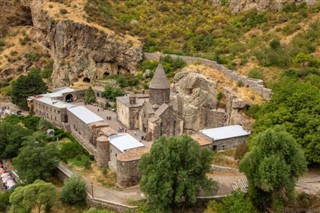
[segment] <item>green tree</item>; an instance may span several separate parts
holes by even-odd
[[[105,90],[102,94],[103,97],[112,101],[115,101],[116,97],[121,96],[125,95],[124,94],[123,90],[119,89],[120,88],[115,88],[112,86],[111,85],[107,85],[105,88]]]
[[[222,201],[218,203],[219,202],[214,201],[210,201],[207,208],[204,213],[256,213],[257,211],[253,205],[250,199],[244,193],[240,191],[237,191],[222,199]]]
[[[91,86],[87,89],[87,90],[84,95],[84,99],[86,103],[92,103],[96,102],[96,98],[95,93]]]
[[[46,179],[52,175],[56,170],[59,163],[58,157],[58,150],[54,144],[47,144],[42,141],[33,141],[27,143],[24,147],[20,149],[20,153],[17,157],[13,159],[13,163],[15,170],[16,168],[21,179],[27,183],[31,183],[37,179]]]
[[[320,162],[320,146],[318,145],[320,142],[319,134],[320,118],[320,95],[319,82],[313,80],[315,76],[314,71],[308,69],[303,71],[299,70],[298,72],[294,71],[286,72],[286,76],[282,77],[279,83],[274,86],[272,100],[261,107],[256,115],[257,120],[254,125],[254,133],[256,134],[273,127],[277,125],[283,126],[286,130],[289,133],[294,137],[302,148],[306,157],[309,162]],[[311,72],[313,77],[309,73]],[[319,76],[320,74],[315,74]]]
[[[62,189],[61,196],[63,202],[71,204],[74,204],[85,200],[86,196],[86,184],[84,180],[79,176],[72,176],[64,182],[64,185]]]
[[[284,203],[295,198],[295,183],[298,177],[302,176],[306,169],[307,163],[302,151],[297,144],[292,136],[289,135],[283,128],[278,126],[260,133],[253,138],[252,142],[252,146],[250,150],[240,162],[240,169],[247,177],[249,185],[249,195],[258,207],[262,208],[269,206],[281,212]]]
[[[210,189],[213,191],[217,188],[215,182],[210,181],[206,176],[206,174],[209,170],[213,155],[209,149],[201,149],[197,142],[188,136],[184,135],[179,137],[160,137],[152,146],[150,153],[144,155],[141,160],[139,166],[142,176],[140,183],[141,190],[145,193],[151,206],[160,211],[169,211],[181,203],[185,202],[190,204],[195,203],[198,192],[202,189]]]
[[[54,185],[40,180],[38,180],[31,184],[21,187],[16,188],[16,190],[12,193],[10,197],[11,209],[12,212],[19,212],[23,213],[30,212],[34,208],[36,208],[38,213],[40,213],[42,209],[49,210],[50,210],[53,205],[54,205],[56,198],[56,190]]]
[[[38,72],[31,72],[26,76],[20,76],[17,80],[14,85],[13,84],[11,99],[12,97],[12,102],[18,106],[23,109],[27,109],[27,99],[28,97],[33,95],[45,93],[47,91],[48,87],[42,79]]]
[[[13,191],[11,190],[7,190],[5,191],[0,193],[0,212],[8,212],[8,211],[10,207],[10,201],[9,203],[10,195],[11,195]]]
[[[1,159],[5,159],[9,158],[10,159],[17,156],[21,147],[23,142],[26,135],[32,134],[32,131],[23,127],[22,126],[17,124],[13,124],[9,122],[3,121],[5,122],[0,122],[0,157]]]

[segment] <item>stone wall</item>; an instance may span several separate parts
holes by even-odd
[[[127,161],[123,161],[117,160],[117,184],[121,185],[126,187],[138,184],[140,179],[141,175],[138,170],[138,166],[139,160]]]
[[[128,128],[129,128],[129,123],[130,123],[129,119],[130,115],[129,117],[129,111],[130,111],[128,106],[124,104],[120,101],[117,98],[116,103],[116,105],[117,117],[120,122],[125,126]]]
[[[159,106],[164,103],[167,103],[167,105],[170,101],[170,89],[149,89],[149,100],[152,105],[154,104],[158,104]]]
[[[245,143],[247,136],[243,136],[239,137],[236,137],[222,140],[214,141],[213,142],[214,149],[216,147],[217,150],[224,150],[229,149],[233,147],[235,147],[241,144]]]
[[[223,109],[217,108],[219,109],[215,109],[207,111],[205,118],[206,119],[206,123],[205,128],[212,128],[221,127],[226,125],[227,117],[227,115],[224,109]]]
[[[147,53],[145,52],[143,57],[149,60],[160,60],[160,58],[165,56],[168,55],[172,57],[173,58],[179,58],[183,59],[186,63],[192,63],[199,62],[203,64],[219,71],[223,74],[229,79],[233,81],[241,81],[244,85],[245,86],[251,89],[260,95],[266,100],[270,100],[272,94],[272,90],[268,88],[265,87],[262,80],[249,78],[229,69],[222,65],[217,63],[217,62],[202,58],[197,57],[183,56],[176,55],[172,54],[152,53]]]
[[[121,151],[116,148],[116,147],[111,144],[110,145],[110,157],[109,166],[112,171],[117,171],[117,156],[122,153]]]
[[[31,106],[33,109],[33,111],[37,116],[42,117],[50,121],[56,125],[57,126],[62,127],[62,122],[66,122],[67,121],[66,119],[67,113],[66,109],[60,109],[56,107],[41,102],[36,100],[33,100],[33,103],[30,105],[29,103],[29,107]]]

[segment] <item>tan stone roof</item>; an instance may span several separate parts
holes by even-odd
[[[166,75],[163,67],[162,64],[159,64],[150,83],[149,85],[149,89],[170,89],[170,84]]]
[[[159,117],[169,108],[169,105],[168,105],[164,103],[165,104],[163,104],[155,111],[155,115]]]
[[[104,135],[108,137],[112,135],[113,135],[118,133],[113,129],[109,127],[104,127],[99,130],[104,134]]]
[[[198,142],[200,146],[205,146],[210,145],[214,142],[211,139],[201,134],[197,133],[192,135],[191,134],[191,138]]]
[[[105,142],[110,140],[105,136],[100,136],[96,139],[98,140],[96,141]]]
[[[140,147],[138,148],[132,149],[126,152],[122,153],[117,156],[117,160],[122,161],[130,161],[139,160],[143,154],[151,152],[150,151],[150,147]]]

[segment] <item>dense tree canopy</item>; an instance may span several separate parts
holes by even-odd
[[[12,94],[11,99],[12,97],[12,102],[16,104],[18,106],[23,109],[27,109],[27,98],[32,95],[41,94],[46,92],[48,88],[38,72],[30,72],[27,76],[23,76],[23,75],[19,77],[13,86],[12,90]]]
[[[96,98],[95,93],[91,86],[87,89],[87,90],[84,95],[84,99],[86,103],[92,103],[96,102]]]
[[[12,212],[22,212],[26,213],[31,212],[32,208],[36,208],[37,212],[40,213],[42,209],[48,210],[53,206],[56,199],[56,190],[54,185],[40,180],[38,180],[31,184],[22,187],[18,187],[11,195],[10,198],[11,208]]]
[[[206,208],[205,213],[256,213],[257,211],[253,205],[250,199],[244,193],[240,191],[237,191],[232,194],[222,199],[222,201],[218,203],[219,202],[214,201],[214,200],[209,202],[207,209]]]
[[[249,185],[249,195],[258,207],[262,208],[270,205],[274,208],[278,208],[282,206],[282,204],[289,200],[293,200],[295,197],[295,181],[306,171],[307,165],[304,155],[292,136],[291,136],[281,127],[275,127],[275,128],[267,130],[255,136],[252,141],[252,145],[250,150],[240,162],[240,170],[246,174]]]
[[[274,94],[271,101],[262,106],[256,116],[257,118],[254,127],[254,132],[257,133],[261,132],[273,126],[280,125],[284,127],[288,133],[292,135],[302,147],[308,161],[311,162],[320,162],[320,139],[319,135],[320,129],[320,73],[317,69],[311,68],[299,70],[289,70],[285,73],[280,82],[275,85],[273,89]]]
[[[32,140],[20,149],[20,153],[17,157],[13,159],[13,165],[17,170],[21,179],[27,183],[31,183],[37,179],[44,179],[44,180],[52,175],[58,165],[59,161],[57,155],[58,157],[58,150],[54,144],[46,144],[46,142],[36,140]]]
[[[142,178],[140,184],[141,189],[146,195],[151,206],[161,211],[169,211],[184,201],[188,203],[195,203],[198,192],[203,188],[214,189],[216,185],[207,178],[206,174],[209,170],[213,155],[209,149],[201,149],[197,142],[185,135],[178,137],[160,137],[153,145],[150,152],[142,157],[139,167],[142,174]]]
[[[17,124],[11,124],[7,122],[0,122],[0,157],[1,159],[5,159],[12,158],[17,156],[22,143],[26,135],[28,135],[32,133],[32,131]]]

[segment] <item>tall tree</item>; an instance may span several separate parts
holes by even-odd
[[[84,95],[84,99],[86,103],[92,103],[96,102],[96,98],[95,93],[91,86],[86,90],[86,91]]]
[[[140,162],[139,168],[142,174],[140,185],[141,189],[146,195],[151,206],[160,211],[170,211],[180,203],[185,202],[191,204],[196,201],[196,197],[200,190],[206,188],[213,190],[217,189],[217,185],[206,177],[206,174],[209,170],[213,155],[209,149],[201,149],[197,142],[188,136],[184,135],[179,137],[160,137],[152,146],[150,153],[144,155]]]
[[[37,179],[46,179],[52,175],[58,165],[59,161],[57,155],[58,157],[58,150],[54,144],[47,144],[42,141],[32,141],[27,143],[24,147],[20,149],[20,153],[17,157],[13,159],[13,163],[14,167],[18,172],[20,177],[23,181],[27,183],[31,183]]]
[[[38,180],[31,184],[22,187],[18,187],[11,195],[10,198],[11,208],[12,212],[25,212],[23,213],[30,212],[34,207],[36,208],[38,213],[40,213],[42,209],[48,210],[53,206],[56,199],[56,190],[54,185],[40,180]]]
[[[32,95],[41,94],[46,92],[48,88],[38,72],[32,71],[34,72],[30,72],[27,76],[20,76],[17,80],[13,86],[12,91],[12,96],[11,94],[12,102],[14,103],[18,106],[23,109],[27,109],[27,98]]]
[[[84,201],[86,197],[86,182],[79,176],[72,176],[64,182],[64,185],[62,190],[61,195],[62,200],[66,203],[73,204]]]
[[[240,162],[240,170],[246,174],[249,185],[249,195],[258,207],[262,208],[269,206],[279,210],[286,201],[295,199],[295,183],[298,177],[302,176],[306,169],[307,163],[302,151],[296,143],[294,138],[287,133],[283,128],[278,126],[272,129],[269,129],[255,136],[252,141],[252,146],[250,150]]]

